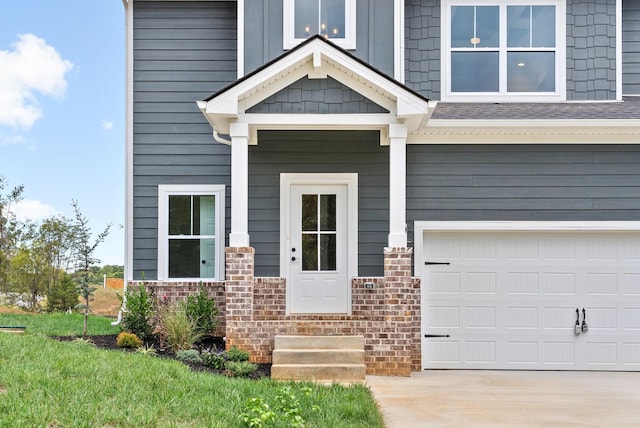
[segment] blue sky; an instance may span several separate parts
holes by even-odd
[[[103,264],[124,264],[124,99],[124,8],[120,0],[3,0],[0,15],[0,173],[8,182],[8,187],[24,184],[24,202],[14,210],[20,217],[38,220],[56,214],[72,217],[71,200],[77,200],[81,210],[89,220],[94,235],[103,230],[107,223],[114,223],[110,235],[95,253]]]

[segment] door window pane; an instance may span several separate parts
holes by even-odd
[[[499,89],[499,56],[498,52],[451,52],[451,90],[454,92],[497,92]]]
[[[336,231],[336,195],[320,195],[320,230],[325,231]]]
[[[507,56],[507,73],[508,77],[507,84],[507,90],[510,92],[551,92],[555,91],[555,52],[509,52]]]
[[[318,271],[318,243],[317,234],[302,234],[302,271]]]
[[[318,221],[317,217],[318,215],[318,196],[314,194],[302,194],[302,231],[317,231]]]
[[[320,242],[320,255],[321,271],[336,271],[336,234],[322,234]]]

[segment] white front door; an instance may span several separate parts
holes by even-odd
[[[290,313],[348,313],[349,294],[350,284],[348,272],[348,244],[347,233],[348,224],[347,211],[348,188],[346,184],[292,184],[290,188],[290,229],[288,233],[290,240],[288,249],[290,308]]]
[[[542,231],[486,232],[464,231],[426,231],[423,236],[423,260],[419,260],[423,274],[423,362],[425,368],[533,369],[538,370],[640,370],[640,232],[562,231],[546,232]],[[589,327],[582,330],[583,322]],[[576,321],[580,327],[575,331]]]

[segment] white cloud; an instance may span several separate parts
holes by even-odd
[[[0,147],[5,146],[23,144],[25,143],[25,139],[23,136],[19,135],[4,135],[0,134]]]
[[[57,212],[53,207],[36,200],[26,200],[22,199],[10,208],[19,220],[37,220],[46,218],[57,214]]]
[[[0,124],[12,127],[25,129],[31,127],[43,114],[36,97],[37,93],[46,96],[62,97],[66,91],[67,83],[64,75],[73,68],[73,63],[63,59],[57,51],[44,40],[32,34],[18,35],[19,39],[13,46],[11,51],[0,51]]]
[[[101,125],[103,130],[108,131],[110,131],[113,127],[113,122],[106,120],[104,120]]]

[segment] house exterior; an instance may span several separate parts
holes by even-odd
[[[160,294],[176,300],[204,285],[216,299],[227,344],[249,350],[254,361],[270,362],[274,335],[364,335],[367,373],[407,375],[412,371],[432,368],[590,370],[640,370],[640,0],[290,0],[168,1],[125,0],[127,35],[126,281],[132,287],[143,278]]]

